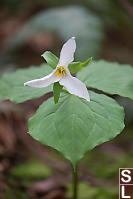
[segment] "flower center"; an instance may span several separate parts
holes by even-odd
[[[65,77],[66,73],[66,68],[65,68],[62,66],[58,66],[56,71],[55,74],[56,76],[61,77],[63,74]]]

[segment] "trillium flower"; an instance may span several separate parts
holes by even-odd
[[[58,82],[70,93],[82,98],[87,99],[85,100],[90,101],[90,99],[87,88],[86,88],[85,84],[75,77],[73,77],[69,71],[68,66],[74,59],[74,55],[76,48],[76,46],[75,37],[73,37],[70,39],[64,44],[60,53],[60,57],[59,62],[55,70],[53,70],[53,72],[46,76],[42,78],[29,81],[25,83],[24,82],[24,86],[29,86],[38,88],[42,88],[48,86],[53,83]]]

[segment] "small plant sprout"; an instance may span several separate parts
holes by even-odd
[[[47,51],[42,55],[45,59],[47,63],[42,64],[38,67],[33,66],[27,69],[22,69],[18,70],[12,74],[4,74],[0,80],[0,100],[4,100],[9,99],[15,103],[21,103],[27,100],[38,98],[49,92],[53,91],[53,97],[50,97],[42,103],[36,112],[28,121],[28,131],[31,136],[42,144],[52,147],[61,153],[65,158],[71,162],[73,170],[73,199],[77,199],[78,194],[77,181],[78,181],[77,172],[77,164],[84,156],[87,153],[97,146],[113,139],[124,129],[124,110],[111,95],[118,95],[123,97],[127,97],[133,100],[133,68],[129,65],[122,65],[117,63],[113,63],[101,60],[95,62],[90,58],[84,62],[73,62],[76,45],[75,38],[73,37],[63,45],[59,59],[52,53]],[[74,73],[75,77],[70,74]]]
[[[60,56],[59,62],[56,68],[57,69],[54,69],[52,73],[42,78],[29,81],[25,83],[24,82],[24,86],[28,86],[40,88],[50,86],[48,85],[52,84],[56,82],[59,82],[60,85],[64,86],[66,90],[70,93],[82,98],[87,99],[85,100],[90,101],[90,98],[85,84],[75,77],[73,77],[69,71],[68,66],[74,59],[74,55],[76,48],[76,46],[75,37],[73,37],[67,41],[63,46],[61,51]]]

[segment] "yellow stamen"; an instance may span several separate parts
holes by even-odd
[[[57,76],[59,73],[58,69],[55,74]]]
[[[64,72],[63,70],[63,75],[66,76],[65,70]]]
[[[61,77],[62,73],[59,73],[58,77]]]
[[[55,75],[59,77],[59,79],[62,75],[66,76],[67,75],[66,72],[66,68],[65,68],[62,66],[58,66],[57,68],[57,72],[56,70]]]

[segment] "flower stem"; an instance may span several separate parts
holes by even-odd
[[[78,189],[77,190],[78,187],[78,179],[77,172],[77,168],[76,166],[73,170],[73,199],[78,199],[78,196],[77,191]]]

